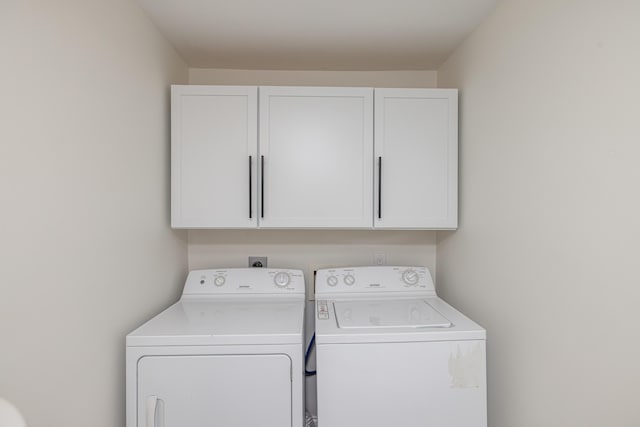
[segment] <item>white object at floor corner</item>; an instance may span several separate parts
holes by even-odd
[[[2,398],[0,398],[0,427],[26,427],[26,423],[23,417],[20,412],[13,404]]]
[[[319,270],[316,275],[316,352],[318,415],[318,425],[366,425],[372,427],[382,427],[390,425],[414,425],[418,421],[443,427],[486,427],[486,331],[437,296],[430,273],[425,267],[355,267]]]
[[[157,421],[169,425],[283,425],[302,426],[304,417],[303,398],[304,345],[303,336],[305,289],[303,273],[298,270],[256,268],[248,269],[226,269],[194,270],[189,274],[180,300],[127,336],[127,427],[145,427]],[[253,409],[247,412],[247,405]]]

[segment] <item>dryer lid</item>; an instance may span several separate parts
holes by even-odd
[[[403,299],[399,300],[369,300],[347,301],[333,301],[338,327],[344,329],[373,328],[446,328],[451,327],[452,323],[424,300],[416,299]]]

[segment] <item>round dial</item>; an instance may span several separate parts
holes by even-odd
[[[224,276],[216,276],[214,279],[214,285],[217,286],[221,286],[225,284],[226,280]]]
[[[327,277],[327,284],[332,287],[336,286],[338,283],[338,279],[337,277],[332,275],[332,276]]]
[[[349,286],[350,286],[354,285],[355,281],[355,277],[353,275],[349,274],[348,273],[345,277],[344,275],[344,283]]]
[[[290,282],[290,275],[286,272],[277,272],[274,277],[274,281],[275,285],[279,287],[283,287],[287,286]]]
[[[407,285],[411,285],[412,286],[417,284],[419,280],[419,278],[418,274],[415,270],[411,269],[409,269],[404,271],[402,275],[402,279]]]

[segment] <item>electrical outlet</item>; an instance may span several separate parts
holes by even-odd
[[[249,256],[248,261],[248,267],[266,268],[267,266],[267,259],[269,259],[265,256]]]

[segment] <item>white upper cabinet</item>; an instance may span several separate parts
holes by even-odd
[[[405,229],[455,229],[457,225],[458,127],[457,99],[458,93],[456,89],[375,89],[375,127],[374,228]]]
[[[172,86],[171,97],[171,199],[172,211],[171,220],[173,228],[242,228],[257,227],[257,87],[215,86]]]
[[[371,228],[373,224],[372,218],[373,144],[373,90],[368,88],[282,87],[260,87],[259,122],[259,139],[261,190],[259,226],[266,228]]]
[[[171,131],[171,222],[173,228],[248,228],[455,229],[457,225],[457,89],[382,89],[362,88],[221,86],[172,86]]]

